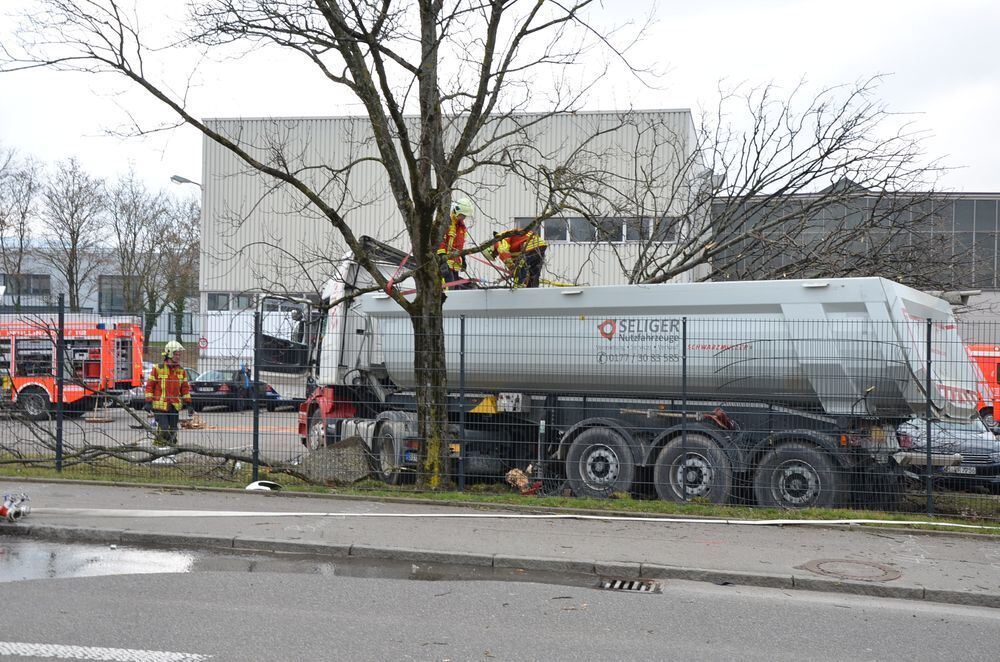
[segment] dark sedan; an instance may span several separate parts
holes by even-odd
[[[250,381],[241,370],[228,371],[210,370],[201,374],[190,383],[193,406],[196,411],[211,407],[222,406],[234,411],[253,408],[252,386]],[[274,411],[281,396],[268,384],[260,383],[258,392],[261,404],[269,411]]]
[[[957,454],[961,456],[961,463],[949,466],[935,467],[934,473],[948,482],[968,488],[989,490],[1000,494],[1000,442],[991,430],[985,426],[980,419],[967,422],[954,422],[934,421],[931,428],[932,437],[931,456]],[[897,431],[909,439],[914,452],[926,453],[926,423],[918,419],[902,424]],[[923,466],[913,465],[914,472],[922,473]]]

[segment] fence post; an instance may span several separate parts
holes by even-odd
[[[262,323],[260,310],[256,310],[254,314],[253,368],[252,402],[253,406],[252,449],[252,481],[259,481],[259,424],[260,420],[259,401],[259,389],[260,379],[259,354]]]
[[[465,386],[466,382],[465,359],[465,343],[466,337],[465,330],[466,316],[461,314],[460,319],[459,390],[459,426],[460,432],[458,466],[458,491],[465,491],[465,468],[464,464],[465,454],[466,420]]]
[[[934,512],[933,497],[932,452],[932,379],[931,375],[932,363],[931,353],[932,349],[932,321],[929,317],[926,322],[926,377],[925,381],[926,395],[925,409],[926,427],[926,502],[927,514],[932,516]]]
[[[682,319],[682,341],[681,356],[682,378],[682,449],[681,462],[680,485],[682,500],[686,502],[687,456],[687,427],[688,385],[687,360],[687,318],[685,315]]]
[[[57,472],[61,472],[63,467],[63,431],[64,413],[63,408],[64,388],[65,352],[65,294],[61,292],[58,296],[58,325],[56,343],[56,385],[57,389],[56,398],[56,450],[55,467]]]

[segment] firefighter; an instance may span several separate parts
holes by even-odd
[[[538,234],[526,229],[519,229],[512,234],[495,242],[492,246],[486,249],[485,253],[491,259],[499,259],[504,263],[508,270],[515,287],[535,288],[539,286],[547,244]],[[494,232],[494,238],[499,235]]]
[[[182,409],[192,410],[192,400],[186,372],[180,363],[179,355],[185,348],[178,342],[173,340],[166,343],[163,352],[163,362],[153,367],[145,387],[145,398],[147,402],[147,408],[153,411],[157,429],[154,445],[160,446],[177,444],[179,413]]]
[[[458,255],[464,248],[467,230],[472,227],[473,204],[468,198],[462,197],[452,203],[450,210],[450,224],[443,240],[439,246],[437,252],[443,287],[447,289],[467,289],[471,287],[471,283],[463,283],[451,286],[449,284],[462,280],[459,275],[459,271],[464,270],[466,266],[465,255]]]

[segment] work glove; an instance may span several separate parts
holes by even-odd
[[[438,254],[438,260],[439,272],[442,278],[446,280],[450,277],[451,271],[446,258],[445,254]]]

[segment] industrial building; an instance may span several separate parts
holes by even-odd
[[[695,125],[689,109],[627,113],[593,112],[547,116],[517,116],[529,129],[508,141],[531,168],[546,166],[552,171],[579,153],[586,153],[587,166],[604,173],[613,189],[615,176],[629,177],[643,158],[643,167],[657,174],[655,198],[670,201],[659,208],[641,207],[630,213],[609,214],[596,228],[593,222],[571,214],[547,220],[540,229],[549,246],[545,276],[552,279],[594,285],[627,283],[629,266],[645,245],[678,240],[676,231],[650,236],[649,218],[667,218],[685,208],[688,201],[678,193],[677,180],[697,170],[690,167],[696,146]],[[298,194],[253,171],[228,150],[206,138],[203,153],[202,253],[199,276],[201,312],[209,314],[252,309],[258,292],[315,296],[345,248],[337,232]],[[232,118],[207,120],[207,124],[266,163],[284,165],[324,192],[324,197],[338,208],[356,235],[369,235],[407,250],[408,240],[380,164],[364,161],[375,153],[367,117],[326,118]],[[999,193],[957,193],[935,196],[936,221],[926,229],[941,249],[955,256],[950,274],[951,290],[982,290],[963,315],[972,321],[994,318],[1000,289],[1000,228],[997,216]],[[462,191],[472,197],[478,210],[470,238],[481,241],[498,231],[529,222],[542,210],[542,199],[533,181],[487,165],[463,182]],[[469,270],[482,278],[496,278],[487,265],[475,260]],[[683,274],[677,281],[697,280],[705,277],[705,268]],[[328,176],[351,163],[356,163],[346,179]],[[698,183],[684,182],[689,194]]]
[[[470,239],[482,242],[496,232],[529,222],[542,211],[544,197],[539,191],[539,172],[565,167],[612,184],[616,178],[626,181],[637,168],[637,161],[656,177],[652,185],[672,190],[651,190],[629,212],[617,211],[603,215],[599,229],[583,218],[571,215],[546,220],[541,230],[549,246],[545,264],[548,277],[583,284],[600,285],[626,283],[625,268],[654,233],[654,219],[667,219],[657,239],[670,242],[677,233],[668,227],[670,214],[684,208],[689,190],[677,186],[695,156],[695,124],[687,109],[622,113],[587,112],[549,116],[518,115],[509,122],[517,126],[510,135],[490,146],[490,154],[520,162],[518,170],[532,174],[519,176],[506,167],[483,166],[464,179],[460,190],[474,200],[477,209]],[[204,141],[202,253],[200,267],[201,310],[207,313],[247,309],[257,292],[315,294],[332,271],[332,264],[346,251],[337,232],[296,192],[252,171],[227,149],[208,139]],[[381,165],[363,160],[375,155],[367,117],[332,118],[243,118],[206,120],[207,125],[232,140],[266,163],[284,165],[324,192],[324,198],[337,207],[356,235],[368,235],[408,251],[408,240]],[[482,278],[491,278],[490,267],[474,260],[469,269]],[[355,163],[346,177],[331,177],[329,173]],[[698,276],[689,272],[683,281]]]

